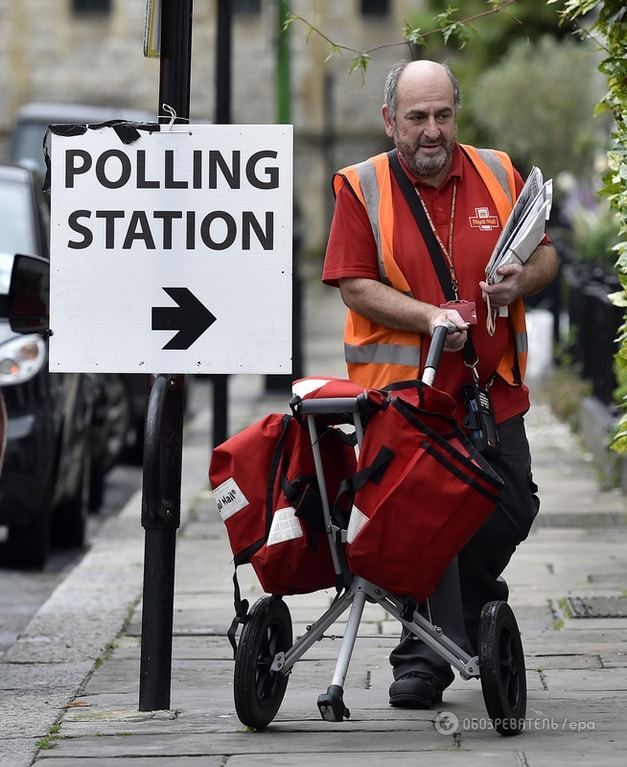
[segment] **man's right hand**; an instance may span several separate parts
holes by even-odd
[[[462,350],[466,342],[469,324],[465,322],[456,310],[433,307],[433,312],[429,320],[429,326],[430,334],[433,335],[435,328],[439,325],[450,325],[455,326],[449,330],[444,344],[443,351],[454,352],[458,352]]]
[[[432,335],[436,326],[451,324],[456,329],[447,335],[444,351],[458,352],[462,349],[466,341],[468,325],[456,310],[443,308],[420,301],[376,280],[365,278],[341,278],[339,282],[342,298],[347,306],[363,316],[380,325],[401,330]]]

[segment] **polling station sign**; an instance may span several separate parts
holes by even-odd
[[[53,125],[48,138],[51,167],[51,207],[50,370],[72,372],[218,373],[290,373],[291,367],[292,184],[292,127],[287,125],[176,125],[112,126],[78,129]]]

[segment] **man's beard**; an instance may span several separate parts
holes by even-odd
[[[423,144],[427,146],[439,146],[441,151],[434,154],[424,155],[419,154],[420,144],[411,144],[400,139],[397,132],[395,132],[394,139],[397,150],[402,160],[409,170],[415,175],[419,177],[430,177],[438,175],[450,162],[452,155],[453,142],[449,145],[444,141],[437,142],[434,144]]]

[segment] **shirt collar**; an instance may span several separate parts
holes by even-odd
[[[456,143],[453,150],[450,170],[447,176],[437,189],[443,189],[454,178],[459,179],[463,179],[463,160],[462,153],[458,144]],[[435,187],[422,183],[407,167],[398,153],[398,158],[404,171],[415,187],[425,187],[433,189]]]

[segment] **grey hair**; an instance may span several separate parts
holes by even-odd
[[[384,104],[388,107],[392,121],[396,121],[397,107],[398,102],[397,93],[397,87],[400,76],[406,67],[411,62],[406,61],[395,64],[388,74],[384,86]],[[450,67],[446,63],[442,65],[453,87],[454,105],[457,112],[461,109],[461,90],[459,82]]]

